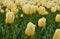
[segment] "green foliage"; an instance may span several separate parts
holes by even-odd
[[[18,18],[15,18],[15,20],[14,24],[9,25],[8,26],[5,22],[6,15],[5,17],[6,13],[2,14],[0,14],[0,39],[28,39],[28,36],[25,35],[25,31],[27,23],[30,22],[34,23],[36,26],[36,30],[35,35],[30,38],[33,39],[52,39],[54,33],[57,28],[60,28],[60,23],[56,23],[55,21],[55,17],[57,13],[58,13],[60,12],[56,12],[53,14],[47,9],[49,13],[47,16],[44,16],[47,20],[47,24],[46,27],[42,28],[39,28],[37,24],[39,19],[42,17],[44,17],[42,16],[37,13],[30,15],[26,15],[25,13],[22,19],[20,16],[23,12],[19,9],[18,16]]]

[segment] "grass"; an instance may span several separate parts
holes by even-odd
[[[36,26],[36,30],[35,35],[30,38],[33,39],[52,39],[54,33],[57,28],[60,28],[60,23],[57,23],[55,22],[55,18],[56,14],[60,13],[58,11],[53,14],[50,12],[51,11],[47,9],[47,12],[48,10],[49,14],[45,16],[42,16],[37,13],[30,15],[26,15],[25,13],[22,19],[20,16],[23,12],[19,9],[18,16],[20,17],[16,18],[15,17],[15,21],[14,24],[8,25],[5,23],[5,16],[6,18],[5,14],[6,16],[6,11],[4,14],[0,14],[0,39],[27,39],[29,38],[25,35],[25,31],[27,23],[30,22],[34,23]],[[46,27],[42,28],[39,28],[37,24],[39,19],[42,17],[45,17],[47,20],[46,24],[47,23]]]

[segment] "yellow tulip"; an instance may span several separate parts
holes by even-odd
[[[7,3],[7,8],[10,9],[15,7],[16,8],[17,8],[15,4],[14,3],[10,1],[10,2]]]
[[[4,11],[5,10],[1,9],[1,13],[4,13]]]
[[[20,7],[23,7],[26,3],[22,1],[20,3]]]
[[[6,12],[10,12],[10,11],[7,7],[5,10]]]
[[[56,6],[58,11],[60,11],[60,6]]]
[[[57,14],[55,18],[56,23],[57,22],[60,22],[60,14]]]
[[[37,2],[36,5],[39,6],[41,5],[40,2]]]
[[[56,10],[56,7],[52,7],[51,10],[51,12],[56,12],[57,8]]]
[[[3,6],[7,7],[7,0],[4,0],[3,2]]]
[[[16,0],[15,3],[17,6],[20,6],[20,0]]]
[[[40,6],[37,10],[40,15],[47,15],[48,13],[45,9],[44,7]],[[46,12],[47,12],[47,13],[46,14]]]
[[[18,11],[18,9],[14,7],[14,8],[11,9],[12,12],[16,15]]]
[[[35,5],[36,3],[34,0],[32,1],[28,1],[29,4]]]
[[[53,6],[52,3],[48,2],[47,2],[45,6],[45,7],[49,9]]]
[[[38,22],[38,26],[41,27],[45,27],[46,25],[46,18],[43,17],[39,19]]]
[[[29,15],[36,12],[36,7],[34,5],[26,4],[22,7],[23,12],[28,15]]]
[[[27,25],[27,27],[25,31],[25,34],[28,36],[33,36],[35,32],[35,25],[31,22],[30,21]]]
[[[0,6],[2,4],[2,0],[0,0]]]
[[[36,9],[37,7],[33,5],[31,5],[30,12],[31,13],[36,13]]]
[[[28,3],[26,6],[25,4],[22,8],[22,10],[25,14],[29,15],[27,14],[30,14],[29,8],[30,10],[30,5]]]
[[[1,7],[0,5],[0,9],[1,11]]]
[[[53,36],[53,39],[60,39],[60,29],[56,29],[56,30]]]
[[[9,1],[15,2],[17,0],[11,0]]]
[[[14,16],[13,12],[8,12],[6,13],[6,17],[5,22],[8,24],[10,24],[14,23]]]

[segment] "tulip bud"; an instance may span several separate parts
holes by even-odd
[[[7,7],[5,6],[7,6],[7,1],[5,0],[3,2],[3,6]]]
[[[57,14],[55,18],[56,23],[57,22],[60,22],[60,14]]]
[[[4,13],[4,11],[5,10],[1,9],[1,13]]]
[[[16,9],[15,7],[10,10],[16,15],[18,11],[18,9]]]
[[[27,2],[30,4],[31,4],[35,5],[36,3],[37,2],[30,0],[32,1]]]
[[[31,4],[30,13],[36,13],[36,6],[32,5]]]
[[[28,15],[29,14],[31,14],[29,10],[30,10],[30,5],[28,3],[26,6],[25,4],[22,8],[23,12]]]
[[[60,29],[56,29],[56,30],[53,36],[53,39],[60,39]]]
[[[45,6],[47,6],[45,7],[49,9],[53,6],[52,3],[48,2],[47,2]]]
[[[7,7],[5,10],[6,12],[10,12],[10,11]]]
[[[52,7],[51,10],[51,12],[56,12],[56,7]]]
[[[40,15],[46,15],[49,14],[45,12],[47,12],[44,7],[40,6],[37,10]]]
[[[20,6],[20,0],[16,0],[15,3],[17,6]]]
[[[14,23],[14,16],[13,12],[7,12],[6,14],[6,18],[5,22],[8,24],[10,24]]]
[[[45,27],[46,25],[46,20],[43,16],[42,18],[38,20],[38,26],[41,27]]]
[[[60,11],[60,6],[56,6],[58,11]]]
[[[35,32],[35,25],[33,23],[29,22],[27,25],[27,27],[25,31],[25,34],[28,36],[33,36]]]
[[[20,17],[23,17],[23,14],[21,14]]]
[[[9,1],[7,4],[7,8],[10,9],[11,9],[12,2]]]
[[[20,7],[23,7],[25,3],[26,2],[22,2],[21,0],[20,4]]]
[[[17,8],[15,4],[13,2],[9,1],[7,4],[7,8],[10,9],[15,7],[16,8]]]
[[[25,14],[29,15],[36,12],[36,7],[33,5],[27,4],[23,6],[22,9]]]
[[[2,4],[2,0],[0,0],[0,6]]]

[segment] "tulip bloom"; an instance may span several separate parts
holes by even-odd
[[[14,23],[14,16],[13,12],[7,12],[6,15],[6,20],[5,20],[7,24],[11,24]]]
[[[58,11],[60,11],[60,6],[56,6]]]
[[[52,7],[51,10],[51,12],[56,12],[57,8],[56,10],[56,7]]]
[[[20,0],[15,0],[15,4],[18,6],[20,6]]]
[[[56,30],[53,36],[53,39],[60,39],[60,29],[56,29]]]
[[[14,8],[11,9],[11,11],[15,14],[17,14],[18,10],[18,9],[14,7]]]
[[[53,6],[53,3],[51,2],[46,2],[46,3],[45,7],[49,9]]]
[[[25,34],[28,36],[33,36],[35,32],[35,25],[33,23],[29,22],[27,25],[27,27],[25,31]]]
[[[2,4],[2,0],[0,0],[0,6]]]
[[[38,22],[38,26],[41,27],[45,27],[46,25],[46,18],[43,17],[39,19]]]
[[[4,11],[5,10],[1,9],[1,13],[4,13]]]
[[[9,1],[7,4],[7,8],[10,9],[15,7],[16,8],[17,8],[15,4],[13,2]]]
[[[48,13],[45,9],[44,7],[40,6],[37,10],[40,15],[47,15]]]
[[[55,18],[56,23],[57,22],[60,22],[60,14],[57,14]]]
[[[29,15],[36,12],[36,6],[28,4],[25,4],[22,8],[23,12],[28,15]]]
[[[6,12],[10,12],[10,11],[7,7],[5,10]]]

